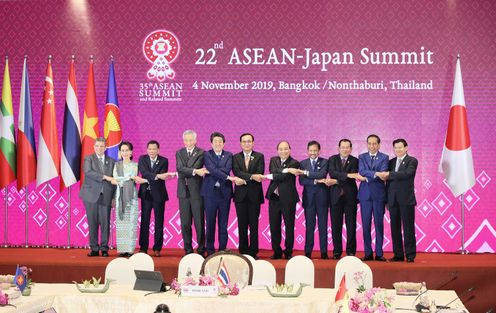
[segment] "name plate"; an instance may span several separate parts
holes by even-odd
[[[218,286],[181,286],[181,296],[190,297],[217,297],[218,295],[219,289],[218,291]]]

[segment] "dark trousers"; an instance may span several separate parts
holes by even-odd
[[[351,204],[347,203],[346,197],[341,196],[336,204],[332,206],[330,212],[332,229],[333,249],[333,254],[341,256],[343,251],[342,242],[343,214],[346,225],[346,255],[356,254],[356,228],[357,206],[355,203]]]
[[[375,235],[376,240],[375,245],[375,250],[376,256],[380,257],[383,256],[383,242],[384,220],[385,206],[384,202],[380,201],[365,200],[360,202],[361,207],[362,229],[363,229],[364,247],[365,255],[368,256],[373,254],[371,246],[372,241],[371,236],[371,228],[372,216],[374,217]]]
[[[201,197],[195,198],[185,197],[187,198],[179,198],[181,229],[183,239],[184,249],[187,254],[193,252],[192,239],[192,230],[191,226],[193,221],[197,236],[197,240],[198,246],[197,251],[202,254],[204,253],[205,249],[205,228],[204,211],[203,202]]]
[[[104,205],[103,202],[103,194],[101,194],[96,203],[91,203],[84,201],[86,212],[89,230],[90,243],[90,247],[93,252],[104,251],[109,251],[108,242],[109,236],[110,218],[110,214],[111,210],[110,206]],[[100,229],[100,244],[98,243],[99,227]]]
[[[281,256],[283,251],[280,246],[281,242],[281,223],[283,218],[285,225],[285,247],[284,254],[292,254],[294,243],[294,228],[295,220],[296,202],[290,203],[285,203],[279,200],[269,200],[269,219],[271,235],[271,239],[272,249],[276,255]]]
[[[394,256],[397,257],[402,258],[406,255],[407,258],[416,258],[416,248],[415,225],[415,206],[411,205],[400,206],[396,200],[393,206],[389,208],[390,214],[390,220],[392,240]],[[403,239],[401,229],[402,225],[403,227]]]
[[[163,244],[163,233],[164,221],[165,201],[156,201],[145,199],[141,199],[141,218],[140,229],[139,244],[141,250],[147,250],[149,246],[149,230],[152,208],[154,213],[154,240],[153,251],[161,251]]]
[[[254,257],[256,256],[259,251],[259,244],[258,231],[260,211],[261,204],[258,202],[252,202],[247,200],[240,202],[235,202],[237,217],[238,224],[239,244],[239,252],[242,254],[249,254]],[[250,233],[248,241],[248,227]]]
[[[321,254],[327,254],[327,236],[328,214],[328,206],[321,207],[317,206],[316,201],[311,201],[310,205],[304,209],[305,217],[306,228],[305,245],[305,253],[311,253],[313,249],[314,245],[314,235],[316,222],[317,217],[318,219],[319,241]]]
[[[219,187],[214,189],[213,195],[204,198],[206,229],[206,251],[210,254],[215,252],[214,242],[215,244],[215,233],[216,219],[218,223],[218,234],[219,250],[225,250],[228,239],[228,233],[227,229],[230,207],[230,198],[225,199]]]

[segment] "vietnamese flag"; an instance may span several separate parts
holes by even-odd
[[[456,197],[466,192],[475,185],[475,178],[472,154],[467,117],[460,63],[459,56],[457,59],[452,100],[450,111],[448,127],[439,168],[439,171],[444,174],[446,180],[454,196]]]

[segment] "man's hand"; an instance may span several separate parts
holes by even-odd
[[[236,176],[234,181],[237,186],[244,185],[246,184],[246,181],[238,177],[237,178]]]
[[[296,176],[303,175],[304,173],[304,171],[300,169],[292,168],[288,168],[288,173],[290,173]]]
[[[356,179],[362,182],[366,181],[366,178],[362,176],[358,173],[355,175],[357,175]]]
[[[103,180],[107,181],[111,183],[112,183],[113,177],[105,175],[103,176]]]
[[[380,178],[381,180],[386,181],[389,177],[389,172],[376,172],[375,175],[376,176]]]
[[[194,173],[197,175],[202,177],[205,176],[205,175],[210,173],[206,168],[202,168],[200,169],[194,169]]]
[[[326,180],[325,178],[325,183],[327,186],[331,186],[336,184],[338,183],[337,179],[327,178]]]
[[[144,178],[137,176],[136,176],[132,177],[132,178],[136,184],[142,184],[147,182],[147,180],[143,179]]]
[[[259,182],[261,182],[265,179],[267,178],[264,175],[260,174],[253,174],[251,177],[252,180]]]
[[[358,179],[359,174],[357,173],[348,173],[347,176],[348,178],[357,179]]]

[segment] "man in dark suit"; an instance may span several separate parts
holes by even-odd
[[[304,209],[306,226],[305,245],[305,255],[310,259],[314,244],[314,236],[316,221],[318,217],[319,242],[321,255],[321,259],[328,259],[327,242],[328,206],[329,190],[325,183],[328,169],[328,163],[326,159],[319,157],[321,147],[319,142],[315,141],[310,141],[307,145],[308,158],[300,162],[300,169],[304,171],[304,174],[299,176],[299,183],[304,186],[302,197],[302,205]]]
[[[108,244],[110,221],[111,204],[116,188],[115,186],[111,184],[115,162],[111,157],[105,156],[106,142],[102,136],[95,139],[94,149],[95,153],[85,157],[83,166],[84,176],[84,182],[79,195],[83,200],[85,207],[89,229],[90,245],[91,251],[87,254],[89,257],[98,256],[100,250],[102,256],[108,257]],[[98,230],[100,227],[100,244],[98,244]]]
[[[372,216],[374,217],[375,233],[376,240],[375,245],[375,260],[380,261],[386,261],[383,255],[383,228],[386,198],[385,189],[385,185],[381,178],[377,176],[377,173],[386,171],[388,167],[388,157],[386,154],[379,152],[380,146],[380,138],[376,135],[372,134],[367,137],[367,146],[368,152],[364,153],[359,156],[359,174],[364,177],[360,184],[358,194],[358,198],[360,202],[365,255],[361,260],[365,261],[374,260],[371,244],[372,242],[371,235],[371,228]]]
[[[330,200],[331,208],[330,212],[332,227],[332,234],[334,250],[333,251],[333,259],[340,259],[343,251],[342,242],[343,214],[345,218],[346,230],[346,254],[353,257],[356,253],[356,228],[357,206],[357,194],[358,190],[356,182],[360,175],[358,173],[358,159],[351,155],[352,149],[352,142],[348,139],[341,139],[338,145],[339,149],[339,153],[330,157],[328,163],[329,167],[330,183],[335,183],[330,188]]]
[[[212,149],[204,153],[204,164],[209,173],[205,175],[201,190],[205,209],[206,227],[206,246],[207,256],[215,252],[214,244],[215,240],[215,228],[216,220],[218,220],[218,232],[219,252],[226,249],[228,234],[227,228],[232,194],[232,182],[236,179],[230,175],[232,167],[232,153],[223,150],[225,142],[225,138],[223,134],[218,132],[213,132],[210,137],[210,141],[212,145]]]
[[[292,255],[294,243],[294,228],[296,207],[296,203],[300,200],[296,188],[296,176],[303,174],[303,171],[299,167],[299,162],[290,156],[291,149],[288,141],[281,141],[277,146],[278,156],[272,157],[269,166],[270,174],[265,177],[271,181],[265,196],[269,201],[269,220],[271,235],[272,248],[274,253],[270,259],[280,259],[284,251],[285,259],[290,259]],[[286,230],[285,249],[283,252],[280,246],[281,240],[281,215],[284,220]]]
[[[181,227],[185,253],[188,254],[193,252],[192,241],[192,231],[191,226],[193,220],[197,238],[198,247],[197,252],[203,256],[205,249],[204,210],[201,194],[201,187],[204,175],[210,172],[203,167],[204,154],[204,150],[196,147],[197,135],[193,130],[186,130],[183,134],[183,140],[185,147],[176,152],[176,166],[178,174],[178,178],[177,195],[179,200]]]
[[[147,253],[149,242],[149,228],[152,208],[154,212],[155,222],[154,243],[153,247],[154,255],[159,257],[163,244],[163,234],[164,220],[165,202],[169,200],[165,182],[166,179],[174,177],[174,173],[168,173],[168,159],[159,155],[159,142],[152,140],[147,143],[147,154],[140,157],[138,165],[138,169],[143,178],[147,180],[147,183],[141,184],[138,195],[141,199],[141,217],[139,243],[140,245],[140,252]]]
[[[243,151],[233,156],[233,172],[235,176],[243,180],[242,184],[236,183],[234,198],[236,209],[238,223],[239,243],[239,252],[242,254],[248,254],[257,259],[257,255],[259,250],[258,231],[260,210],[261,205],[264,201],[262,186],[261,182],[265,179],[264,174],[265,166],[263,154],[253,151],[254,141],[254,136],[249,133],[245,133],[240,136],[240,143]],[[250,237],[248,242],[248,227],[250,231]]]
[[[406,255],[407,262],[414,262],[416,255],[415,220],[415,205],[417,205],[414,188],[414,182],[418,163],[417,159],[407,154],[408,145],[405,139],[395,139],[393,143],[394,150],[396,157],[389,161],[389,171],[377,175],[386,181],[388,205],[390,216],[391,231],[394,256],[389,260],[395,262],[404,261]],[[401,229],[403,225],[404,246]]]

